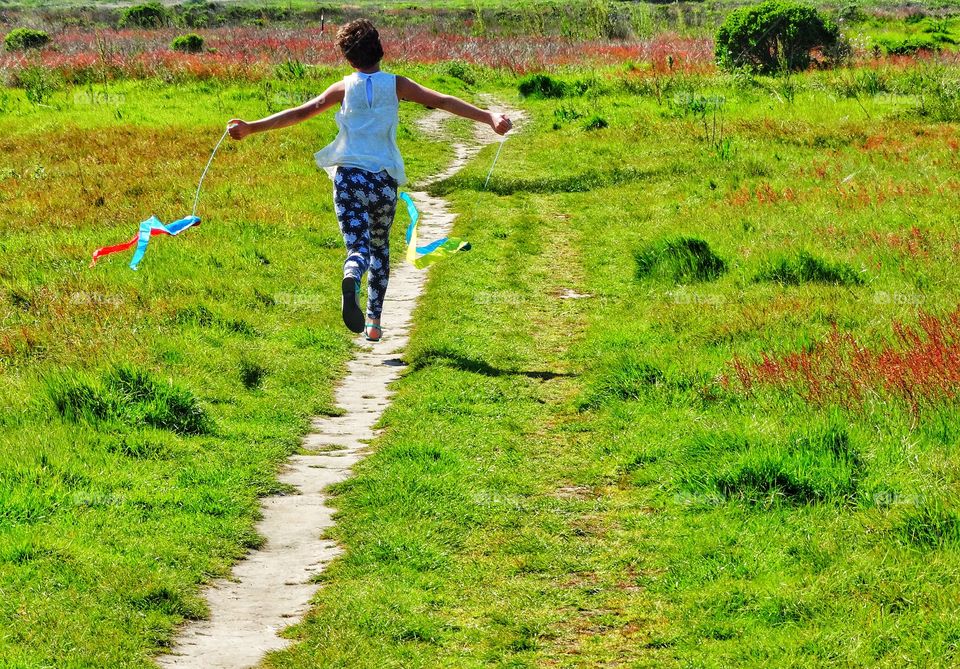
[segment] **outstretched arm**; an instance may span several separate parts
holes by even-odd
[[[229,133],[233,139],[240,140],[251,134],[292,126],[313,117],[342,102],[344,95],[344,86],[342,80],[332,85],[322,94],[299,106],[282,111],[257,121],[248,122],[238,119],[233,119],[228,122]]]
[[[488,124],[499,134],[506,134],[512,127],[512,123],[506,115],[486,111],[453,96],[443,94],[420,85],[407,78],[397,76],[397,94],[400,99],[418,103],[428,107],[440,109],[459,116],[478,122]]]

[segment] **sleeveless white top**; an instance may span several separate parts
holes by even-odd
[[[380,72],[366,74],[357,72],[344,78],[344,99],[335,117],[339,131],[334,141],[315,154],[316,163],[333,179],[338,166],[360,168],[375,173],[385,169],[401,185],[406,182],[403,160],[396,142],[399,102],[396,92],[396,75]]]

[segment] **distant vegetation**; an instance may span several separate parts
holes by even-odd
[[[5,36],[4,45],[8,51],[21,51],[29,49],[42,47],[50,41],[49,35],[43,31],[26,28],[18,28],[11,31]]]
[[[168,25],[171,21],[173,16],[172,11],[166,8],[158,2],[151,2],[143,4],[134,5],[123,10],[119,20],[119,26],[124,27],[153,28],[162,27]]]
[[[172,42],[170,47],[174,50],[189,53],[198,53],[203,51],[204,45],[204,39],[200,36],[194,33],[177,36]]]
[[[841,37],[838,26],[809,5],[781,0],[767,0],[758,5],[739,8],[730,13],[718,30],[716,37],[716,55],[719,64],[728,69],[747,66],[766,73],[782,70],[803,70],[810,64],[811,51],[818,49],[827,53],[834,51]]]

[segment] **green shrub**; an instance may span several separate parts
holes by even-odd
[[[715,56],[719,65],[728,70],[744,67],[749,67],[763,73],[769,73],[784,69],[795,70],[805,69],[810,63],[812,50],[819,49],[826,51],[835,50],[840,40],[839,28],[831,21],[821,16],[816,9],[810,6],[785,0],[767,0],[759,5],[737,9],[730,13],[718,30],[716,36]]]
[[[18,28],[13,30],[6,35],[4,40],[5,48],[9,51],[21,51],[34,48],[39,48],[47,44],[50,40],[49,35],[44,31],[27,28]]]
[[[842,5],[838,10],[838,16],[841,20],[853,23],[863,21],[866,17],[862,7],[858,2],[854,1]]]
[[[188,53],[199,53],[203,51],[204,47],[204,39],[200,36],[194,33],[177,36],[170,45],[173,50]]]
[[[171,16],[169,11],[162,5],[158,2],[149,2],[142,4],[134,5],[123,10],[118,24],[122,27],[157,28],[165,26],[169,23]]]
[[[202,0],[185,2],[181,7],[179,18],[182,25],[191,28],[204,28],[209,27],[212,21],[212,15],[215,11],[212,5]]]
[[[279,64],[275,68],[275,76],[279,79],[285,81],[301,81],[306,78],[308,71],[307,65],[302,62],[298,59],[289,59]]]
[[[50,99],[54,92],[60,88],[62,82],[57,75],[47,68],[39,65],[32,65],[21,70],[15,77],[15,83],[24,89],[28,101],[35,105],[45,105]]]
[[[886,55],[910,55],[922,50],[933,51],[938,51],[942,48],[941,43],[934,35],[921,34],[905,37],[880,37],[876,39],[876,44]]]
[[[476,84],[481,75],[479,69],[467,62],[458,60],[454,60],[446,62],[439,66],[439,69],[442,73],[460,80],[466,84],[471,86]]]

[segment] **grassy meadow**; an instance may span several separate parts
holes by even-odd
[[[326,574],[313,614],[292,633],[303,642],[267,660],[268,667],[357,666],[603,666],[697,667],[952,666],[958,661],[958,421],[956,411],[957,287],[958,126],[919,115],[920,99],[904,93],[846,94],[849,82],[880,75],[912,81],[934,73],[850,71],[808,74],[789,82],[721,77],[674,79],[662,97],[628,79],[593,79],[585,94],[523,103],[532,121],[505,149],[488,193],[481,189],[490,149],[469,170],[435,188],[452,198],[461,214],[458,231],[473,242],[474,253],[436,268],[422,304],[397,399],[384,420],[386,430],[354,479],[336,487],[339,522],[332,534],[348,551]],[[806,352],[814,367],[836,332],[855,337],[864,351],[886,351],[889,365],[877,379],[841,355],[821,377],[819,395],[800,378],[744,381],[751,364]],[[926,316],[943,321],[934,334],[897,339]],[[925,356],[936,357],[934,381],[920,375]],[[903,395],[897,376],[906,376],[917,396]],[[583,80],[567,78],[568,91],[582,89]]]
[[[433,267],[392,405],[356,477],[334,488],[338,525],[329,532],[346,550],[326,571],[310,615],[286,633],[298,643],[265,659],[263,667],[825,667],[955,666],[960,659],[960,519],[957,393],[960,388],[959,236],[960,70],[946,58],[870,57],[848,67],[767,78],[639,61],[585,65],[552,63],[540,74],[459,62],[401,65],[399,72],[468,100],[486,92],[524,111],[528,121],[506,144],[488,187],[483,184],[496,147],[488,147],[461,173],[432,187],[460,212],[456,230],[474,249]],[[327,181],[311,158],[336,132],[331,114],[283,131],[222,146],[199,202],[203,224],[177,239],[155,238],[139,272],[127,269],[128,253],[87,266],[93,248],[127,239],[149,214],[168,222],[190,212],[197,178],[227,119],[258,117],[305,100],[345,72],[342,67],[270,67],[262,77],[172,76],[28,79],[0,92],[0,448],[0,667],[145,667],[170,644],[177,623],[206,615],[199,589],[260,541],[253,531],[259,496],[283,491],[274,474],[316,415],[335,413],[331,392],[353,348],[340,320],[337,288],[342,252]],[[413,122],[422,111],[404,106],[399,138],[413,180],[438,171],[451,157],[450,145],[422,136]],[[908,38],[903,22],[876,28]]]
[[[147,81],[57,91],[42,108],[29,103],[21,90],[4,90],[0,184],[2,315],[0,319],[0,443],[6,455],[0,468],[0,664],[7,666],[140,666],[169,639],[175,621],[205,614],[197,589],[201,581],[220,574],[259,539],[251,532],[259,496],[279,491],[274,472],[283,458],[295,451],[312,415],[333,413],[332,388],[351,352],[350,338],[339,320],[339,278],[342,244],[333,214],[329,180],[312,165],[312,153],[334,137],[332,116],[287,132],[223,145],[205,181],[199,209],[202,225],[176,239],[154,238],[138,272],[128,269],[130,251],[87,266],[94,248],[130,239],[140,221],[156,213],[165,223],[190,213],[197,179],[228,118],[261,116],[304,95],[303,90],[203,83],[176,86]],[[405,110],[401,134],[412,176],[434,173],[451,156],[449,148],[420,135],[413,124],[417,110]]]

